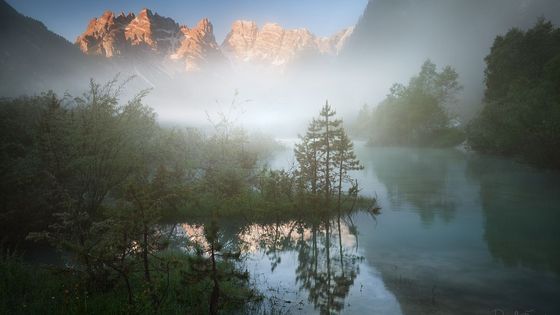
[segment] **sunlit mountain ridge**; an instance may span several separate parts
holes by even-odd
[[[87,28],[76,40],[76,44],[84,54],[101,56],[109,58],[125,58],[133,56],[158,57],[161,63],[173,63],[187,72],[202,71],[218,65],[227,69],[240,63],[244,64],[248,63],[263,66],[277,67],[281,70],[292,61],[304,58],[314,58],[326,55],[337,55],[352,32],[352,28],[345,29],[330,37],[317,37],[305,28],[293,29],[285,29],[275,23],[265,23],[260,29],[254,21],[237,20],[233,22],[231,30],[221,45],[217,43],[211,22],[206,18],[201,19],[196,26],[190,28],[177,22],[170,18],[160,16],[148,9],[144,9],[136,15],[132,13],[117,15],[110,11],[104,12],[102,16],[92,19]]]

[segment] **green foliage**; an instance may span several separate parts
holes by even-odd
[[[419,74],[411,79],[408,86],[397,84],[392,86],[389,96],[370,112],[366,106],[360,112],[360,117],[355,128],[359,134],[364,135],[369,138],[371,144],[377,145],[434,146],[455,146],[463,141],[462,133],[454,124],[452,118],[445,108],[456,102],[456,97],[461,87],[458,82],[458,75],[453,68],[447,66],[438,72],[435,65],[428,60],[422,66]]]
[[[297,184],[297,191],[301,199],[309,195],[314,202],[327,205],[327,209],[334,194],[338,197],[338,204],[340,209],[343,184],[350,182],[354,184],[353,180],[348,175],[349,171],[363,169],[353,151],[353,145],[342,125],[342,120],[334,118],[336,113],[327,102],[321,110],[319,118],[312,120],[305,135],[300,137],[301,142],[296,145],[294,151],[298,166],[294,174]]]
[[[46,93],[40,96],[31,98],[25,97],[14,99],[0,99],[0,226],[3,240],[10,244],[16,244],[26,236],[29,231],[36,230],[44,227],[52,221],[52,214],[55,210],[55,202],[48,193],[48,189],[53,185],[52,179],[44,173],[44,166],[38,155],[39,148],[37,139],[40,120],[50,103],[57,101],[53,93]]]
[[[0,275],[16,284],[0,296],[0,313],[34,313],[41,309],[56,314],[108,313],[112,314],[229,312],[241,308],[246,301],[258,297],[250,288],[246,273],[238,271],[233,261],[240,259],[239,249],[229,247],[222,238],[222,230],[218,222],[220,217],[242,214],[255,218],[273,215],[278,218],[300,216],[304,209],[317,206],[316,201],[329,200],[338,194],[339,203],[352,209],[357,201],[357,188],[347,172],[361,168],[340,120],[334,118],[335,113],[327,103],[314,123],[315,133],[306,135],[307,141],[299,155],[300,168],[296,171],[272,171],[263,166],[265,157],[278,147],[274,141],[264,135],[250,136],[227,115],[221,114],[212,123],[214,131],[207,135],[193,129],[163,129],[157,124],[154,112],[143,103],[144,91],[123,103],[120,98],[123,85],[114,80],[104,85],[91,82],[90,89],[80,97],[58,97],[51,92],[38,97],[0,101],[2,128],[2,167],[0,227],[5,228],[8,245],[15,246],[24,240],[45,241],[63,253],[70,263],[51,270],[40,269],[35,275],[29,266],[16,259],[3,259],[0,265]],[[166,227],[164,221],[192,218],[193,213],[212,220],[204,226],[206,243],[196,244],[178,237],[174,227]],[[171,252],[172,246],[184,248],[193,253],[190,257],[183,252]],[[348,194],[341,193],[343,184],[352,186]],[[309,183],[314,183],[313,198],[309,198]],[[351,205],[341,196],[352,196]],[[3,289],[10,286],[10,282],[2,282]]]
[[[5,314],[133,314],[152,314],[156,312],[151,308],[150,298],[141,278],[135,277],[131,279],[131,284],[135,289],[135,309],[131,308],[126,299],[127,291],[124,285],[118,284],[110,290],[103,290],[92,288],[77,274],[69,270],[54,269],[26,264],[18,255],[10,254],[4,254],[0,260],[0,313]],[[181,252],[173,251],[164,251],[161,256],[167,260],[173,262],[173,269],[170,273],[168,278],[155,278],[154,287],[167,288],[167,293],[165,301],[158,311],[162,314],[202,314],[207,313],[209,296],[209,282],[185,283],[185,275],[194,276],[197,272],[192,266],[193,258]],[[247,301],[258,297],[246,286],[246,282],[235,279],[223,279],[222,286],[226,296],[237,297],[233,299],[224,299],[222,307],[225,312],[229,312],[241,309],[243,305],[238,301]],[[229,272],[235,267],[228,263],[219,263],[217,268],[221,274]]]
[[[65,268],[57,269],[97,298],[106,297],[114,304],[113,308],[98,300],[99,313],[158,313],[178,301],[168,301],[172,291],[186,291],[182,288],[181,259],[164,254],[175,234],[164,229],[161,223],[164,218],[177,217],[185,207],[192,206],[202,209],[207,217],[232,205],[236,208],[247,205],[246,198],[254,189],[254,178],[259,171],[257,161],[266,154],[268,148],[251,142],[245,132],[222,119],[215,126],[215,133],[208,137],[195,130],[162,129],[157,125],[153,111],[141,102],[146,92],[141,92],[123,104],[119,98],[123,86],[115,80],[103,85],[91,82],[90,89],[80,97],[67,96],[62,99],[50,92],[39,97],[0,101],[0,110],[3,130],[2,139],[2,203],[0,222],[6,228],[9,246],[15,245],[28,235],[29,240],[47,241],[73,262]],[[50,291],[56,299],[60,294],[60,278],[55,274],[45,272],[46,281],[59,287]],[[60,311],[66,313],[86,313],[82,305],[73,305]],[[226,263],[221,259],[213,259],[215,268],[234,268]],[[224,292],[229,292],[229,280],[223,277],[219,280]],[[225,307],[231,301],[224,293],[218,307]],[[170,288],[169,279],[177,278],[176,288]],[[190,313],[185,308],[177,307],[178,313]],[[19,270],[23,278],[28,271]],[[3,297],[3,301],[10,301],[11,297]],[[214,226],[217,234],[220,227]]]
[[[118,280],[124,281],[129,288],[131,266],[140,260],[144,263],[145,280],[151,291],[152,283],[149,273],[152,267],[148,261],[147,254],[155,245],[157,232],[154,228],[159,216],[159,205],[166,196],[154,188],[164,176],[149,176],[154,171],[156,147],[154,143],[157,127],[154,114],[150,108],[142,104],[144,93],[140,93],[123,105],[119,104],[118,97],[122,87],[114,80],[103,86],[92,82],[89,91],[81,97],[51,101],[40,121],[38,139],[39,157],[44,164],[44,172],[55,182],[49,193],[59,200],[54,223],[44,232],[30,234],[30,239],[41,239],[49,241],[52,245],[70,254],[79,265],[75,269],[93,286],[109,288]],[[129,289],[129,304],[133,302],[132,293]],[[140,250],[135,250],[135,244],[139,244]]]
[[[513,29],[503,36],[498,36],[495,40],[490,53],[485,59],[487,66],[485,72],[486,86],[484,106],[480,114],[468,126],[468,145],[477,151],[512,156],[537,165],[556,168],[560,167],[560,88],[560,29],[554,27],[551,23],[541,19],[533,28],[526,31]]]
[[[259,177],[258,190],[259,190],[263,200],[269,204],[268,207],[277,207],[277,209],[286,209],[290,207],[285,203],[295,201],[296,196],[296,180],[292,173],[284,170],[269,170],[263,169]]]

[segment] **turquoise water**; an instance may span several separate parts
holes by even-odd
[[[326,234],[324,225],[317,229],[321,235],[311,237],[312,229],[308,227],[289,234],[290,225],[254,225],[236,232],[241,238],[256,239],[251,244],[246,265],[256,282],[276,307],[290,313],[405,314],[553,314],[560,314],[560,174],[536,169],[505,159],[486,157],[453,149],[373,148],[356,142],[356,152],[366,169],[355,174],[364,195],[376,196],[383,211],[376,217],[363,213],[342,220],[340,246],[336,221],[329,222],[330,231]],[[290,167],[293,162],[292,152],[288,149],[275,157],[270,163],[273,168]],[[319,243],[315,254],[305,256],[315,241]],[[289,148],[293,140],[283,140]],[[265,241],[272,234],[273,242]],[[319,268],[309,267],[318,262]],[[336,278],[342,285],[334,285]]]
[[[433,314],[472,314],[513,315],[560,314],[560,173],[540,170],[505,159],[478,155],[452,149],[371,148],[357,141],[356,152],[365,169],[352,175],[358,179],[362,195],[376,197],[382,212],[376,216],[365,212],[339,218],[320,219],[315,222],[289,221],[275,222],[274,218],[257,223],[241,218],[220,223],[220,228],[226,241],[241,244],[245,254],[241,266],[251,273],[250,282],[266,296],[263,303],[255,306],[254,313],[261,314],[263,310],[274,310],[274,314]],[[293,165],[292,140],[283,140],[288,149],[278,153],[269,163],[272,168],[289,168]],[[35,251],[30,259],[50,263],[61,260],[51,249]],[[192,237],[204,235],[202,225],[180,224],[181,231]]]

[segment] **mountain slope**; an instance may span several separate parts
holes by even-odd
[[[51,84],[55,81],[59,84],[65,84],[69,90],[74,85],[74,76],[86,72],[89,67],[95,64],[95,60],[89,60],[73,45],[62,37],[50,31],[40,22],[28,17],[23,16],[4,1],[0,0],[0,59],[0,96],[15,96],[20,94],[33,93],[55,87]]]

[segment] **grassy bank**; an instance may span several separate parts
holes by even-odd
[[[131,277],[131,285],[134,289],[132,301],[128,301],[126,285],[117,278],[110,289],[103,289],[86,282],[78,270],[33,265],[26,263],[17,255],[4,255],[0,261],[0,314],[151,314],[155,313],[166,314],[208,314],[208,303],[212,289],[212,283],[209,277],[200,277],[200,273],[193,267],[197,258],[175,251],[169,251],[164,254],[173,265],[168,275],[154,279],[155,286],[164,293],[161,305],[157,310],[153,308],[148,291],[139,273]],[[261,298],[250,288],[247,281],[236,277],[220,281],[220,287],[223,297],[220,302],[221,313],[227,314],[242,310],[248,302],[257,301]],[[222,262],[218,264],[219,274],[230,274],[234,268],[230,263]]]

